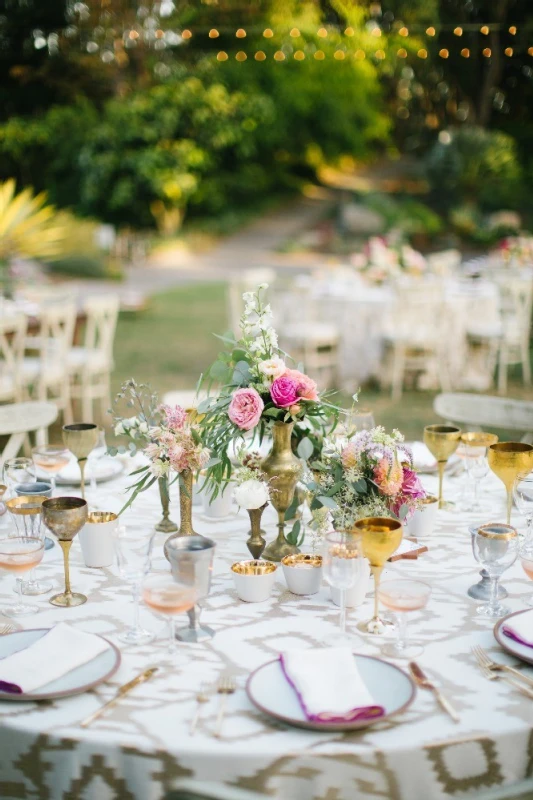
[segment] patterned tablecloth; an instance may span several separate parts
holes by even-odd
[[[195,528],[217,541],[213,587],[202,618],[218,632],[208,644],[182,645],[174,658],[166,653],[166,627],[146,609],[141,610],[142,624],[161,634],[154,643],[138,648],[120,646],[124,660],[113,680],[82,696],[46,703],[0,704],[0,797],[17,798],[107,800],[111,798],[153,800],[162,797],[180,777],[213,781],[285,800],[371,800],[440,800],[518,781],[533,772],[533,704],[501,681],[486,681],[474,662],[470,647],[478,642],[503,661],[510,661],[493,639],[491,623],[478,618],[465,590],[477,579],[467,524],[503,517],[503,489],[494,479],[484,496],[487,508],[482,520],[471,515],[439,511],[438,528],[429,542],[429,552],[416,561],[396,561],[388,571],[390,575],[416,576],[431,583],[433,593],[426,610],[413,616],[412,632],[425,641],[425,651],[418,662],[437,679],[462,716],[458,725],[438,710],[431,692],[420,691],[405,714],[356,733],[315,733],[279,725],[254,708],[244,692],[244,681],[253,669],[275,657],[281,648],[319,646],[338,624],[338,609],[331,603],[326,586],[315,596],[299,597],[288,592],[280,572],[271,600],[261,604],[245,604],[236,597],[229,568],[232,562],[248,555],[244,543],[249,522],[244,513],[213,523],[196,514]],[[72,586],[90,596],[85,606],[68,610],[51,607],[44,598],[37,598],[42,610],[34,619],[23,618],[24,627],[46,627],[64,619],[87,631],[99,633],[118,643],[116,637],[133,615],[129,590],[111,570],[84,568],[78,542],[72,548]],[[239,675],[239,690],[229,698],[223,739],[213,737],[218,698],[207,702],[196,737],[189,737],[188,726],[195,709],[195,694],[203,681],[214,681],[224,667]],[[77,723],[115,693],[117,687],[151,664],[162,668],[155,678],[135,690],[86,731]],[[140,495],[126,523],[150,532],[160,513],[156,492]],[[520,609],[532,588],[517,563],[505,576],[511,609]],[[349,632],[355,651],[379,655],[379,645],[357,636],[355,622],[370,615],[371,599],[349,614]],[[124,477],[99,487],[98,506],[112,510],[121,506]],[[44,577],[63,581],[59,547],[55,547],[39,568]],[[13,577],[4,574],[0,580],[1,600],[12,599]],[[446,480],[448,495],[456,493],[458,480]],[[272,515],[266,519],[268,532],[274,533]],[[157,536],[158,556],[165,537]],[[427,477],[428,488],[434,488],[434,477]]]

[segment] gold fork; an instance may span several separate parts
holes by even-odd
[[[5,635],[6,635],[15,631],[15,626],[11,624],[7,623],[3,624],[0,624],[0,636]]]
[[[483,648],[480,646],[473,646],[472,651],[480,663],[483,663],[488,670],[495,671],[503,671],[511,673],[523,681],[530,686],[533,687],[533,679],[523,673],[519,670],[511,666],[493,661]]]
[[[225,710],[227,696],[234,693],[236,690],[236,683],[234,677],[227,675],[222,675],[219,679],[217,686],[217,692],[220,696],[220,700],[217,718],[216,722],[215,737],[220,738],[222,733],[222,728]]]
[[[196,710],[190,725],[190,731],[189,729],[190,737],[194,735],[200,717],[202,705],[209,701],[210,693],[210,687],[208,683],[201,683],[200,689],[196,695],[196,704],[197,702]]]
[[[533,692],[522,684],[512,678],[502,675],[496,673],[487,668],[484,662],[474,653],[482,672],[485,677],[490,680],[502,680],[529,698],[533,700]]]

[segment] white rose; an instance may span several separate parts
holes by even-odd
[[[148,433],[149,428],[148,424],[144,421],[143,421],[139,423],[138,427],[140,432],[144,434]]]
[[[247,509],[256,509],[261,507],[267,503],[269,498],[268,488],[265,483],[258,480],[251,479],[244,482],[235,488],[233,495],[234,499],[240,507]]]
[[[115,436],[120,436],[125,434],[125,431],[124,426],[122,422],[118,422],[115,426],[114,431]]]
[[[263,374],[274,379],[280,377],[285,372],[286,368],[285,362],[279,357],[275,356],[270,359],[261,361],[258,366],[259,371]]]
[[[124,423],[125,427],[133,428],[137,428],[139,423],[138,418],[135,416],[132,417],[126,420],[124,420]]]

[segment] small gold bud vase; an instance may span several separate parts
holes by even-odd
[[[180,523],[178,531],[167,538],[164,547],[165,555],[168,561],[167,549],[167,545],[170,540],[180,537],[197,535],[193,528],[192,515],[193,481],[193,474],[191,470],[187,469],[181,473],[180,480]]]
[[[160,496],[163,513],[163,517],[155,526],[155,530],[165,533],[171,533],[178,530],[176,523],[171,520],[169,514],[170,497],[169,494],[169,481],[168,474],[159,478],[158,481]]]
[[[291,439],[294,423],[275,422],[273,426],[273,443],[271,453],[262,461],[261,469],[269,478],[271,490],[270,501],[278,513],[278,537],[267,546],[263,553],[263,559],[279,562],[287,555],[295,554],[300,552],[298,547],[287,542],[284,532],[285,524],[285,513],[292,503],[296,485],[301,476],[303,468],[297,457],[293,454],[291,446]]]
[[[249,551],[255,560],[259,560],[267,542],[263,536],[265,531],[261,529],[261,518],[264,511],[268,504],[266,502],[263,506],[255,509],[247,509],[250,519],[251,526],[250,535],[246,543]]]

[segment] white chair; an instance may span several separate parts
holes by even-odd
[[[394,305],[384,320],[385,329],[384,340],[392,354],[392,366],[389,374],[382,368],[381,384],[391,383],[393,400],[401,399],[406,373],[426,374],[431,383],[440,385],[444,391],[449,390],[450,384],[448,349],[450,342],[448,337],[446,308],[443,290],[439,283],[433,285],[423,282],[412,282],[397,286],[397,295]]]
[[[52,400],[63,414],[66,424],[70,424],[73,418],[70,400],[68,362],[68,355],[72,345],[76,318],[76,304],[68,303],[43,305],[40,310],[39,317],[40,327],[38,335],[26,338],[26,350],[35,354],[30,356],[25,356],[22,362],[22,381],[24,398],[43,401]]]
[[[507,387],[508,367],[513,364],[521,364],[524,385],[531,385],[531,373],[529,345],[533,299],[533,282],[522,278],[501,276],[498,280],[500,287],[502,302],[501,313],[502,317],[498,356],[498,390],[500,394],[505,394]]]
[[[521,401],[498,397],[466,393],[446,393],[438,395],[435,399],[433,407],[436,414],[447,421],[467,426],[471,429],[488,428],[499,428],[511,431],[519,431],[525,437],[530,437],[533,432],[533,402]]]
[[[22,395],[22,364],[24,356],[25,340],[27,329],[27,317],[23,314],[14,314],[0,318],[0,402],[19,401]]]
[[[227,297],[228,307],[229,327],[233,332],[236,338],[239,338],[241,334],[240,327],[240,321],[244,308],[244,303],[242,298],[243,292],[255,291],[259,285],[265,283],[272,287],[276,279],[276,274],[274,270],[267,267],[247,270],[232,275],[228,284],[228,292]]]
[[[86,319],[84,345],[72,347],[68,355],[68,366],[70,378],[70,392],[72,400],[80,400],[83,420],[87,422],[93,422],[93,401],[100,400],[101,417],[104,418],[110,405],[110,378],[113,367],[113,348],[119,309],[119,297],[115,295],[103,295],[88,298],[84,305]]]
[[[47,443],[47,428],[57,419],[58,410],[55,404],[46,402],[25,402],[0,406],[0,436],[10,436],[0,456],[0,469],[6,460],[17,456],[20,450],[24,445],[29,454],[29,434],[36,433],[36,443],[40,445]]]

